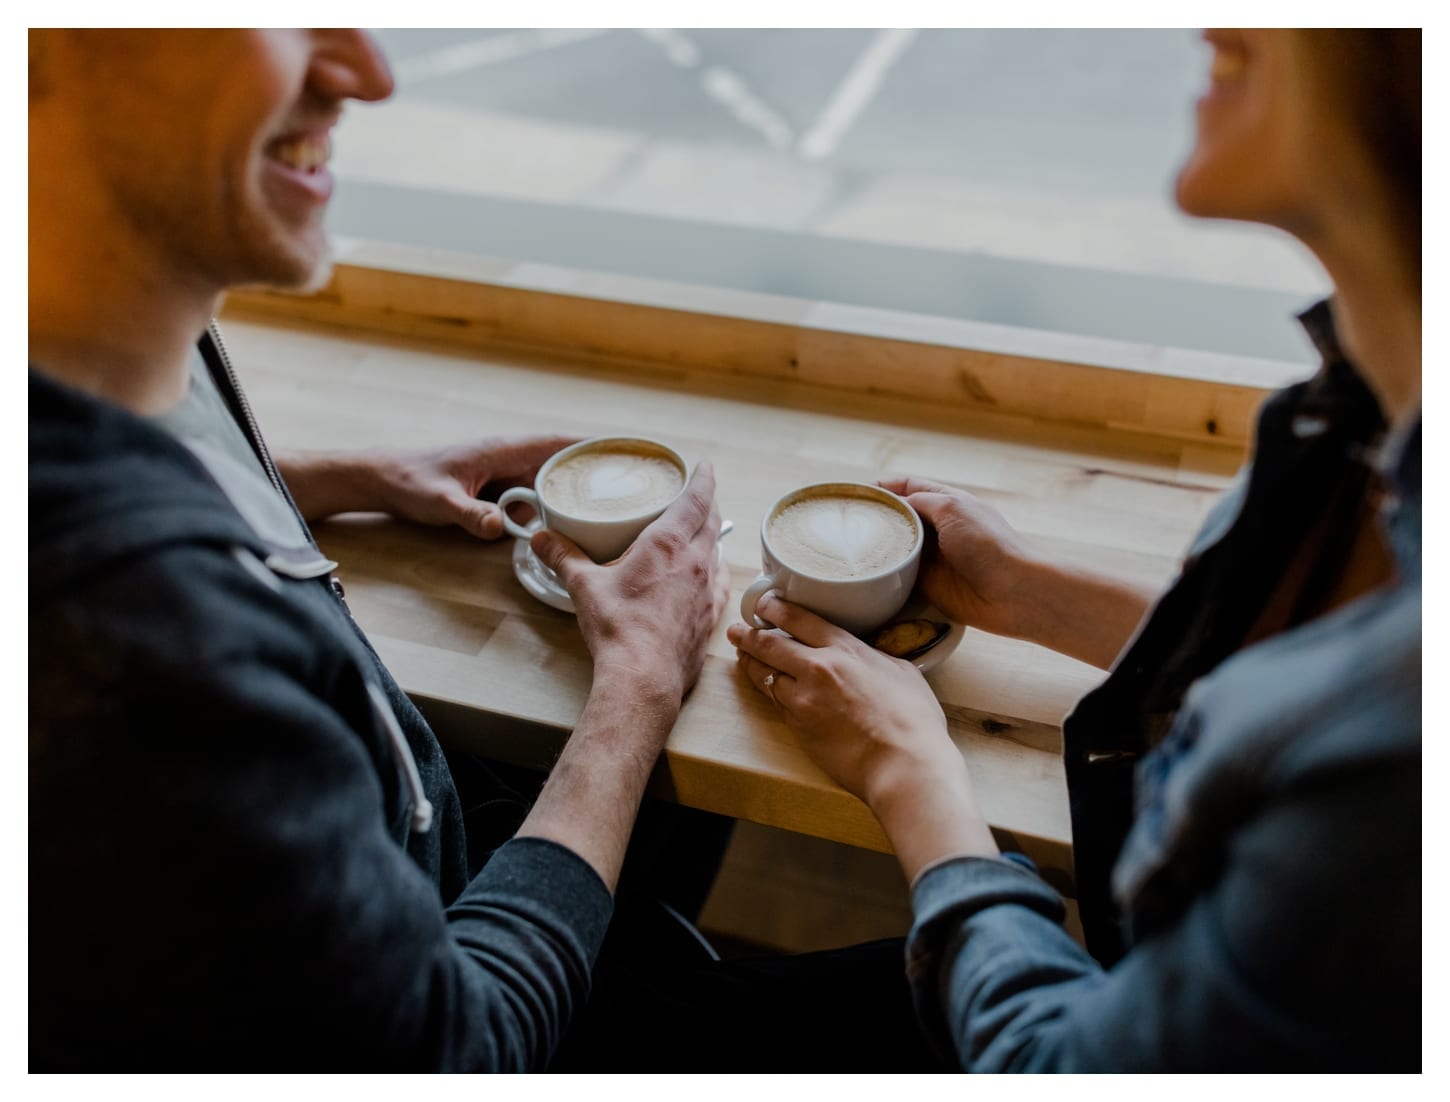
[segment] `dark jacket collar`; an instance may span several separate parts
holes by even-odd
[[[1421,447],[1422,415],[1418,410],[1413,418],[1392,433],[1381,450],[1382,470],[1392,489],[1403,499],[1420,500],[1422,491]]]
[[[1393,426],[1387,425],[1377,399],[1345,352],[1337,334],[1330,298],[1313,304],[1298,319],[1323,360],[1321,371],[1298,394],[1299,410],[1310,409],[1335,419],[1346,428],[1349,439],[1362,445],[1364,459],[1375,467],[1389,491],[1385,520],[1392,547],[1402,572],[1418,577],[1420,566],[1420,505],[1422,490],[1422,414],[1420,410]]]
[[[1318,385],[1314,397],[1333,400],[1343,395],[1360,402],[1368,394],[1378,415],[1376,435],[1384,434],[1377,450],[1377,466],[1393,490],[1402,496],[1419,497],[1421,489],[1421,415],[1418,410],[1413,417],[1392,428],[1386,425],[1382,411],[1359,370],[1350,360],[1341,343],[1333,317],[1332,300],[1327,298],[1316,303],[1299,315],[1298,320],[1319,354],[1323,366],[1315,381]]]

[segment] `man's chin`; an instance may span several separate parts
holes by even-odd
[[[329,243],[323,250],[304,279],[290,286],[283,288],[298,294],[308,295],[321,291],[332,278],[334,255]]]
[[[275,290],[300,295],[310,295],[323,289],[331,279],[333,267],[333,253],[330,243],[325,243],[320,250],[309,257],[293,256],[273,258],[273,262],[266,265],[267,271],[238,285],[237,289],[262,289]]]

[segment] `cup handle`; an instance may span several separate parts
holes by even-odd
[[[740,609],[742,619],[748,624],[752,624],[757,628],[767,630],[776,626],[762,619],[756,612],[756,606],[761,598],[777,587],[776,579],[769,575],[762,573],[748,586],[742,595]]]
[[[517,539],[527,541],[531,539],[532,535],[544,527],[537,494],[533,489],[525,487],[512,487],[505,491],[499,498],[497,503],[502,515],[503,524],[507,532]],[[508,512],[508,505],[521,501],[532,506],[538,514],[528,527],[524,527],[512,519]]]

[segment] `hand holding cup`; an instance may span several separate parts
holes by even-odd
[[[763,571],[742,594],[741,618],[760,629],[773,626],[759,616],[756,606],[769,591],[855,634],[863,634],[889,621],[907,603],[916,581],[924,537],[923,523],[906,501],[890,491],[866,483],[836,482],[804,486],[785,495],[768,510],[761,526]]]

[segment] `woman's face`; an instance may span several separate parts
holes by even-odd
[[[1176,181],[1177,204],[1190,215],[1267,223],[1308,240],[1321,220],[1333,214],[1324,206],[1333,193],[1328,177],[1338,173],[1346,156],[1355,156],[1353,138],[1314,76],[1303,40],[1287,29],[1215,30],[1203,34],[1212,49],[1209,88],[1197,104],[1197,142]]]

